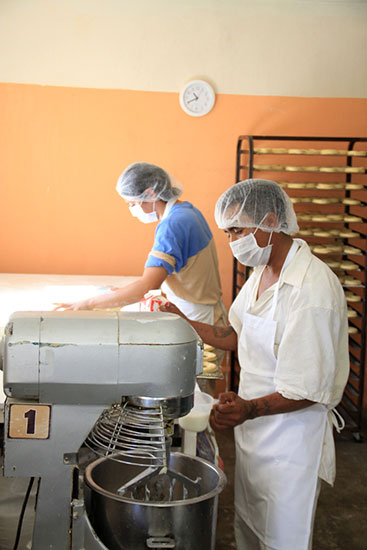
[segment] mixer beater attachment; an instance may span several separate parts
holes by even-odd
[[[128,464],[152,467],[167,467],[166,433],[162,407],[144,408],[133,406],[126,402],[122,405],[115,405],[102,413],[87,438],[86,445],[98,455],[103,456]]]
[[[171,426],[165,422],[162,405],[149,408],[132,405],[127,401],[122,405],[115,405],[102,413],[87,438],[86,445],[97,454],[129,465],[146,467],[140,472],[115,491],[120,496],[136,500],[158,502],[165,501],[184,500],[201,495],[201,477],[194,480],[179,472],[168,468],[171,438],[166,436]]]
[[[155,502],[170,501],[179,501],[197,497],[201,495],[201,477],[198,477],[194,480],[176,470],[163,468],[159,469],[147,468],[122,486],[117,491],[118,495],[135,500]]]

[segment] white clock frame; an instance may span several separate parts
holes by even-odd
[[[214,106],[215,102],[215,93],[213,87],[207,82],[203,80],[191,80],[182,89],[179,97],[181,106],[185,113],[191,116],[198,117],[208,114]]]

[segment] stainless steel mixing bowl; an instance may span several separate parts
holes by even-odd
[[[180,476],[174,481],[175,489],[170,491],[162,481],[160,500],[143,500],[146,496],[144,491],[134,498],[118,495],[118,490],[144,472],[144,468],[125,464],[106,458],[98,459],[87,467],[85,473],[85,497],[87,514],[96,533],[109,550],[147,550],[147,548],[173,548],[177,550],[191,550],[214,549],[217,518],[218,496],[226,484],[226,476],[218,467],[200,458],[172,452],[169,459],[169,471],[178,472]],[[186,490],[182,481],[184,475],[191,480]]]

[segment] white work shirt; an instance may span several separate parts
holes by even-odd
[[[274,381],[276,391],[289,399],[305,399],[320,403],[331,409],[340,403],[349,373],[348,331],[347,308],[344,292],[337,277],[326,264],[312,254],[306,242],[295,238],[300,247],[294,258],[281,275],[278,301],[274,319],[277,323],[274,350],[277,363]],[[229,313],[229,320],[238,335],[242,329],[242,315],[244,311],[259,317],[267,317],[270,312],[275,285],[271,286],[257,300],[256,298],[263,267],[256,267],[233,303]],[[335,477],[335,452],[332,432],[333,418],[331,412],[326,426],[321,461],[318,476],[332,485]]]

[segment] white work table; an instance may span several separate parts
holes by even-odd
[[[54,309],[56,303],[63,302],[76,301],[109,291],[110,287],[117,287],[124,286],[137,279],[136,276],[63,275],[43,274],[22,274],[0,273],[0,341],[5,326],[11,314],[16,311],[49,311]],[[3,391],[3,374],[0,370],[0,409],[5,398]]]

